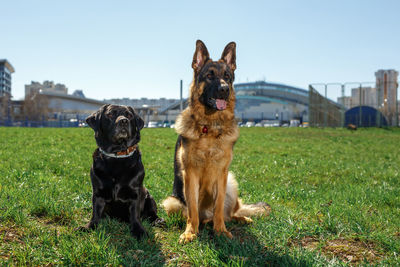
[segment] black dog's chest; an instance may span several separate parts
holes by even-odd
[[[127,202],[134,200],[138,198],[140,188],[130,184],[122,183],[116,178],[110,177],[107,182],[103,178],[102,184],[98,190],[97,195],[104,198],[107,203],[114,201]]]
[[[97,196],[103,198],[108,203],[115,201],[122,202],[127,202],[138,199],[144,176],[144,169],[140,159],[135,160],[137,161],[120,161],[122,160],[108,162],[100,161],[95,162],[94,167],[95,177],[96,181],[93,181],[93,188]]]
[[[112,184],[108,189],[108,198],[106,198],[106,202],[116,201],[125,202],[133,200],[137,200],[139,192],[139,188],[137,187],[133,187],[129,185],[124,185],[116,182],[117,179],[113,178]]]

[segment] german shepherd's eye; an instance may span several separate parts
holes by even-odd
[[[229,76],[228,72],[225,71],[224,76],[225,79],[228,80],[230,79],[230,74]]]
[[[207,78],[211,80],[214,79],[214,75],[215,77],[214,72],[215,71],[211,71],[207,74]]]

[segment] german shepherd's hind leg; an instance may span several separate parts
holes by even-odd
[[[214,231],[218,234],[223,234],[229,238],[233,238],[232,234],[226,229],[224,216],[225,210],[225,201],[227,185],[228,175],[228,171],[223,169],[220,173],[219,179],[217,179],[217,195],[215,200],[214,213],[213,224],[214,222]]]
[[[197,236],[199,225],[199,213],[198,209],[199,193],[199,177],[195,171],[188,169],[183,176],[184,180],[184,190],[185,198],[187,205],[187,222],[186,229],[184,233],[180,235],[179,242],[184,244],[190,242],[196,238]]]
[[[251,223],[252,221],[251,219],[245,216],[236,216],[235,213],[239,210],[241,206],[241,202],[238,198],[238,184],[232,172],[228,172],[226,191],[225,204],[224,202],[225,208],[225,221],[235,220],[241,223]]]

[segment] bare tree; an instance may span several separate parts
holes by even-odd
[[[10,100],[10,96],[6,94],[0,97],[0,120],[2,120],[7,119],[8,115],[8,112]]]
[[[23,111],[25,118],[36,121],[41,120],[42,120],[42,118],[48,119],[48,115],[51,110],[48,106],[49,105],[49,101],[47,97],[38,93],[34,93],[29,95],[25,96],[25,100],[23,106]]]

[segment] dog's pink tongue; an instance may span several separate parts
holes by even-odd
[[[218,110],[225,110],[227,105],[226,101],[222,99],[216,99],[216,106]]]

